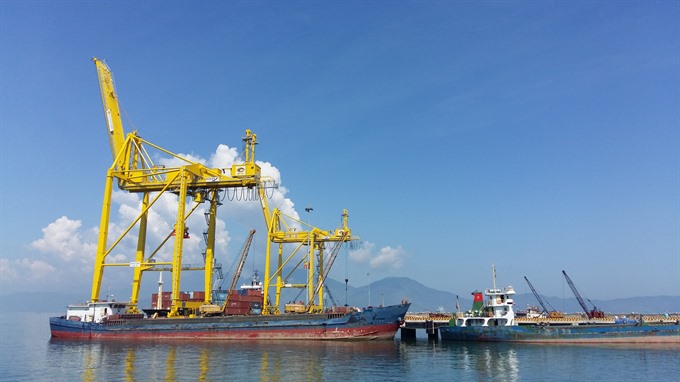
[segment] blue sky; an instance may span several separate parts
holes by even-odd
[[[680,3],[676,1],[576,2],[557,1],[483,2],[406,1],[338,2],[61,2],[1,1],[0,6],[0,293],[46,289],[82,292],[88,298],[105,173],[111,161],[93,57],[106,60],[114,74],[127,132],[137,128],[143,137],[163,147],[217,165],[237,149],[245,129],[252,129],[260,140],[255,157],[280,179],[280,203],[320,228],[336,228],[343,208],[349,209],[352,231],[364,241],[359,251],[343,251],[330,276],[358,287],[387,276],[407,276],[433,288],[462,294],[491,285],[491,262],[497,265],[498,283],[529,292],[522,277],[526,275],[543,295],[570,297],[560,271],[564,269],[589,299],[680,294]],[[217,255],[229,265],[240,249],[249,229],[264,224],[256,206],[226,204],[219,213],[225,238]],[[137,196],[118,193],[115,218],[122,220]],[[253,267],[259,268],[265,237],[258,236],[252,252]],[[125,296],[129,284],[110,286]]]

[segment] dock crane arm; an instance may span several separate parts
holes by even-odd
[[[225,313],[228,306],[229,298],[231,294],[234,290],[239,279],[245,263],[245,261],[255,233],[255,230],[251,230],[242,250],[240,258],[236,269],[234,272],[231,283],[226,295],[224,303],[222,307],[222,312]]]
[[[578,302],[586,314],[588,318],[600,317],[603,315],[599,312],[595,306],[593,310],[589,311],[584,300],[576,288],[574,284],[564,270],[562,272],[568,284],[576,298]]]
[[[543,309],[542,313],[544,313],[548,314],[549,312],[542,298],[541,297],[530,282],[526,276],[524,276],[524,278],[530,288],[532,292]]]
[[[106,64],[102,61],[96,58],[92,58],[96,66],[98,75],[100,89],[108,132],[108,136],[111,148],[113,159],[115,160],[124,145],[125,139],[125,135],[121,120],[120,111],[118,100],[114,86],[112,73]],[[124,158],[118,159],[124,162]]]
[[[324,284],[324,289],[326,293],[330,299],[333,305],[334,306],[338,306],[338,304],[332,294],[327,284]]]

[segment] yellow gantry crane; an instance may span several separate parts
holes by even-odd
[[[267,205],[267,199],[263,194],[265,188],[260,188],[262,206],[268,231],[268,238],[265,259],[265,272],[263,285],[264,303],[262,314],[280,314],[279,308],[281,304],[281,293],[284,288],[307,288],[307,301],[303,308],[305,313],[315,313],[323,311],[323,287],[329,272],[342,244],[357,241],[358,237],[352,236],[348,223],[348,210],[343,210],[341,226],[333,231],[324,230],[311,226],[283,213],[278,209],[274,209],[270,215]],[[301,267],[307,271],[307,278],[304,283],[289,283],[288,278]],[[335,243],[329,255],[326,260],[326,243]],[[286,245],[293,250],[284,256],[284,249]],[[275,300],[271,301],[271,289],[274,289]],[[282,272],[288,266],[286,275]],[[297,229],[306,226],[307,230]],[[271,258],[276,255],[276,262]]]
[[[243,138],[245,145],[244,161],[227,168],[210,168],[173,153],[141,138],[135,130],[125,135],[120,114],[120,109],[111,71],[103,61],[93,58],[97,70],[113,163],[107,172],[90,301],[99,301],[104,269],[113,266],[133,268],[132,292],[129,304],[129,312],[138,312],[139,294],[143,271],[171,270],[172,274],[172,303],[169,316],[178,316],[182,307],[199,313],[199,307],[212,305],[212,278],[214,259],[216,215],[221,193],[233,189],[253,191],[259,198],[268,232],[265,265],[263,314],[278,314],[282,289],[290,287],[308,288],[308,301],[305,311],[316,312],[323,310],[323,285],[341,244],[359,238],[353,237],[347,224],[348,212],[343,211],[341,227],[333,231],[322,230],[284,215],[277,208],[270,212],[266,191],[273,183],[271,179],[261,176],[261,169],[255,162],[256,135],[247,129]],[[209,211],[206,215],[208,226],[206,242],[205,265],[191,266],[182,264],[183,244],[186,220],[203,202],[209,202]],[[174,228],[152,252],[146,253],[148,212],[165,193],[177,194],[177,211]],[[109,225],[114,178],[121,190],[142,194],[141,211],[119,237],[109,243]],[[180,301],[181,272],[185,270],[203,270],[205,298],[202,302]],[[135,260],[128,263],[107,263],[107,257],[114,249],[138,224],[138,233]],[[289,284],[282,271],[286,265],[294,265],[293,270],[303,266],[308,269],[308,276],[305,284]],[[148,152],[148,148],[174,158],[182,164],[172,167],[154,164]],[[156,261],[155,256],[171,238],[174,242],[172,262]],[[325,243],[336,242],[328,260],[324,259]],[[275,270],[271,268],[272,246],[276,247],[277,257]],[[283,252],[285,244],[294,248],[292,253],[284,257]],[[270,302],[270,289],[275,289],[275,303]],[[295,261],[302,252],[301,260]],[[297,229],[305,226],[308,230]]]
[[[132,291],[130,302],[131,311],[137,311],[142,273],[162,265],[169,265],[172,273],[172,305],[170,316],[177,315],[180,304],[180,286],[185,220],[200,204],[206,201],[210,203],[208,218],[208,230],[204,271],[205,275],[205,303],[210,303],[214,257],[216,211],[219,201],[219,191],[228,188],[256,188],[260,183],[260,168],[254,161],[254,146],[256,142],[256,135],[247,130],[243,140],[252,143],[253,152],[246,152],[246,162],[232,165],[231,169],[210,168],[177,155],[141,138],[135,131],[125,135],[120,114],[120,110],[111,72],[106,64],[100,60],[93,58],[97,71],[113,160],[112,166],[108,169],[102,209],[91,296],[91,301],[98,301],[100,292],[104,268],[108,266],[129,266],[134,268]],[[145,254],[148,211],[165,192],[178,195],[177,214],[173,232],[149,255]],[[142,194],[142,207],[138,216],[110,246],[108,242],[110,211],[114,178],[121,190]],[[136,260],[129,263],[106,263],[107,257],[116,245],[139,223]],[[182,165],[171,167],[155,165],[147,151],[147,146],[177,159]],[[171,238],[174,231],[174,238],[173,262],[158,262],[153,258],[163,244]],[[187,214],[187,199],[193,197],[193,205]],[[151,192],[156,195],[151,199]]]
[[[341,226],[332,231],[319,229],[283,213],[277,208],[270,210],[268,203],[266,179],[261,179],[258,189],[259,197],[267,230],[267,244],[265,256],[265,268],[263,284],[264,305],[262,311],[264,315],[280,313],[281,297],[282,290],[286,288],[307,288],[307,301],[303,308],[303,312],[312,313],[323,311],[323,287],[329,272],[342,244],[359,241],[358,237],[352,235],[348,223],[349,212],[343,210]],[[299,268],[307,269],[307,278],[304,283],[289,283],[288,278]],[[244,140],[245,145],[246,159],[254,154],[255,140]],[[325,252],[327,243],[335,243],[327,259]],[[284,257],[284,249],[292,249],[288,252]],[[274,292],[274,301],[271,300],[272,288]],[[285,266],[288,273],[283,274]],[[274,249],[277,254],[272,254]],[[276,256],[276,262],[272,259]]]

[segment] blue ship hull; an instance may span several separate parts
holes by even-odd
[[[469,326],[465,327],[451,326],[444,326],[439,328],[442,340],[457,341],[515,342],[542,343],[680,343],[680,325],[676,324],[670,325],[663,325],[593,325],[553,326]]]
[[[401,324],[410,304],[402,304],[384,307],[368,308],[360,312],[353,312],[345,314],[332,313],[316,314],[298,314],[207,317],[191,318],[147,318],[108,320],[102,323],[87,322],[70,320],[66,317],[50,317],[51,336],[58,338],[85,339],[125,339],[129,340],[160,339],[224,340],[267,339],[308,340],[358,339],[370,340],[375,339],[392,339]]]

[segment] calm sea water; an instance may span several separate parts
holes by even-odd
[[[444,380],[475,381],[680,381],[680,348],[676,346],[568,346],[429,342],[425,337],[412,342],[393,341],[371,342],[290,342],[278,341],[197,343],[168,341],[148,343],[132,342],[87,342],[50,340],[48,314],[0,314],[0,381],[218,381],[232,379],[247,381],[436,381]]]

